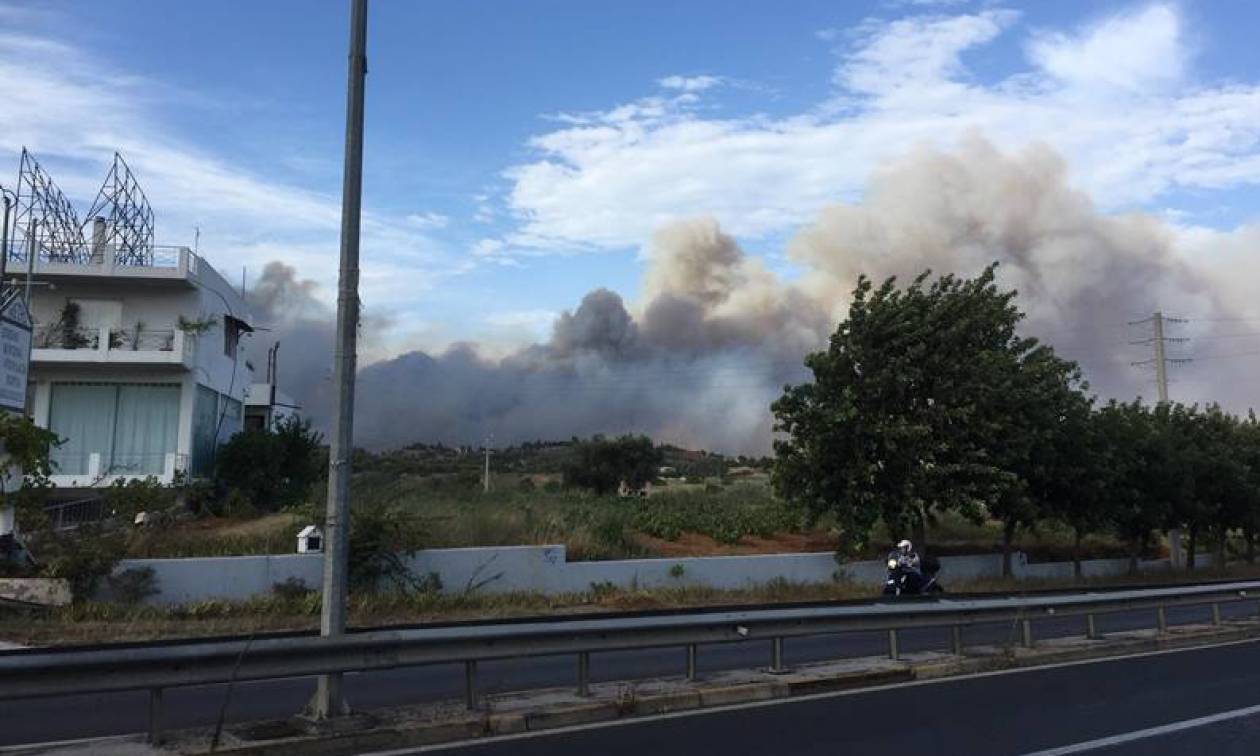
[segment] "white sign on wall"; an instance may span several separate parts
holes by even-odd
[[[10,294],[0,311],[0,408],[18,412],[25,412],[32,339],[32,327],[29,313],[22,298]]]

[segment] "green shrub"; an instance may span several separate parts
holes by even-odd
[[[158,594],[159,590],[155,571],[151,566],[150,567],[132,568],[108,575],[106,581],[110,596],[114,601],[126,605],[134,605],[142,603],[147,599]]]
[[[236,434],[220,448],[215,460],[215,478],[224,489],[238,491],[259,510],[271,512],[304,502],[321,475],[321,450],[322,436],[311,430],[310,422],[291,417],[276,424],[273,429],[247,430]]]

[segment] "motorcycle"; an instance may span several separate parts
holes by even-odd
[[[882,595],[891,596],[933,594],[943,593],[945,588],[938,582],[939,564],[934,560],[924,560],[920,570],[916,570],[905,564],[895,556],[890,556],[887,562],[888,571]]]

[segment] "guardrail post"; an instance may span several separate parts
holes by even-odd
[[[1156,611],[1157,627],[1158,633],[1163,634],[1167,632],[1167,625],[1166,612],[1164,606],[1159,606]]]
[[[589,683],[590,669],[590,656],[589,652],[582,652],[578,654],[578,688],[577,693],[579,696],[586,697],[590,695]]]
[[[466,708],[471,711],[477,710],[479,706],[479,700],[477,684],[477,662],[474,660],[469,660],[465,662],[465,679]]]
[[[695,681],[697,678],[697,644],[689,644],[686,649],[687,656],[686,659],[686,676],[688,681]]]
[[[1026,648],[1033,648],[1033,639],[1031,623],[1030,619],[1023,619],[1021,622],[1021,634],[1022,646]]]
[[[158,746],[162,744],[162,720],[163,688],[151,688],[149,706],[149,726],[148,741],[151,745]]]
[[[1221,609],[1219,603],[1214,603],[1211,605],[1212,613],[1212,625],[1220,625],[1222,621],[1221,616]]]
[[[1101,635],[1097,632],[1095,615],[1091,613],[1086,615],[1086,638],[1092,640],[1101,640]]]
[[[951,627],[951,645],[952,653],[957,656],[963,656],[962,629],[958,624]]]
[[[778,674],[786,671],[783,664],[783,637],[776,637],[772,639],[771,660],[770,672]]]
[[[896,629],[888,629],[888,636],[889,658],[895,660],[899,658],[898,637],[898,633]]]

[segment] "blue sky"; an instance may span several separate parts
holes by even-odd
[[[1006,150],[1046,141],[1064,156],[1071,180],[1107,212],[1145,211],[1167,219],[1176,233],[1199,245],[1251,223],[1260,207],[1260,53],[1252,38],[1260,8],[1240,2],[1185,3],[757,2],[525,2],[373,0],[370,18],[363,295],[368,308],[394,323],[376,346],[381,354],[472,338],[501,349],[545,336],[550,320],[593,287],[606,286],[635,301],[654,229],[672,218],[712,216],[773,271],[790,278],[800,271],[784,254],[794,234],[830,203],[860,201],[871,172],[921,143],[948,147],[973,130]],[[0,156],[16,173],[18,150],[29,145],[67,191],[86,205],[115,147],[131,161],[156,208],[159,242],[189,244],[200,226],[202,251],[231,278],[276,258],[291,263],[331,301],[335,279],[347,30],[346,0],[0,2],[0,102],[8,103]]]

